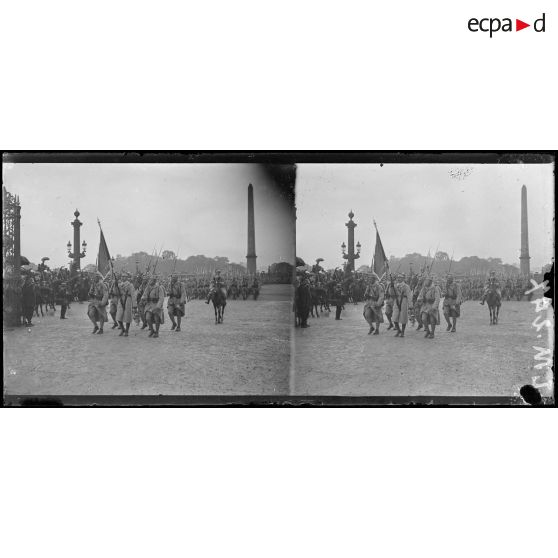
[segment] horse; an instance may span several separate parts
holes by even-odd
[[[320,286],[316,288],[316,293],[319,303],[320,308],[320,312],[330,312],[330,309],[328,299],[328,295],[326,289]]]
[[[311,286],[310,289],[311,301],[310,312],[312,317],[319,318],[320,311],[319,307],[320,305],[320,301],[317,287]]]
[[[224,312],[227,302],[227,294],[225,288],[218,288],[212,293],[210,298],[212,302],[214,307],[215,317],[215,324],[223,323]]]
[[[240,292],[243,300],[246,300],[248,296],[248,290],[247,286],[243,284],[241,287]]]
[[[486,296],[486,301],[490,314],[490,325],[497,325],[498,323],[499,310],[501,305],[501,301],[499,296],[495,287],[490,287]]]
[[[45,305],[45,311],[49,310],[46,303],[46,298],[43,298],[43,293],[40,291],[45,291],[39,286],[35,286],[35,301],[34,314],[38,319],[39,315],[39,311],[40,309],[41,317],[44,316],[43,305]]]
[[[229,289],[228,295],[234,300],[236,300],[238,297],[239,296],[238,285],[234,284],[232,284]]]
[[[55,310],[54,302],[54,298],[53,291],[50,287],[45,284],[41,284],[36,290],[36,294],[35,315],[39,318],[39,309],[42,317],[45,312],[48,313],[49,308]],[[43,309],[43,304],[44,306],[44,312]]]

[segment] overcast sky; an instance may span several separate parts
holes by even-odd
[[[500,257],[504,263],[518,264],[520,251],[521,186],[526,184],[528,195],[529,242],[532,269],[539,268],[553,258],[554,177],[552,165],[518,165],[383,164],[299,164],[297,168],[296,196],[297,214],[297,254],[310,264],[319,256],[325,259],[324,265],[327,269],[343,265],[340,244],[347,239],[347,215],[352,208],[355,215],[355,241],[360,240],[362,247],[361,258],[356,265],[370,265],[375,243],[374,218],[377,223],[386,254],[400,257],[413,252],[426,254],[429,248],[434,252],[436,246],[458,260],[463,256]]]
[[[3,168],[3,183],[11,193],[19,195],[22,207],[21,237],[21,254],[37,264],[44,255],[50,257],[50,267],[67,265],[66,245],[69,239],[73,242],[73,213],[77,207],[81,214],[81,239],[88,242],[87,256],[82,260],[82,267],[95,262],[99,243],[98,217],[101,221],[111,255],[128,255],[140,251],[151,253],[155,247],[179,252],[180,258],[201,254],[209,257],[226,256],[231,262],[246,264],[247,242],[247,186],[252,182],[254,190],[257,266],[264,269],[273,262],[294,260],[294,231],[291,206],[260,166],[253,164],[38,164],[4,163]]]

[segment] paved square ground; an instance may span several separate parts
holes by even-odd
[[[309,318],[310,327],[306,329],[297,328],[295,335],[295,359],[296,373],[293,392],[298,395],[373,396],[517,396],[522,385],[532,383],[532,377],[542,373],[534,369],[536,363],[534,346],[549,347],[548,339],[537,337],[537,331],[532,323],[537,316],[534,305],[526,301],[505,301],[501,307],[499,325],[489,326],[489,310],[477,301],[463,303],[456,333],[447,333],[443,315],[434,339],[425,339],[423,331],[417,331],[409,324],[404,338],[395,338],[393,331],[386,331],[388,322],[381,325],[381,335],[368,335],[368,325],[362,316],[363,304],[346,304],[341,321],[334,320],[334,308],[329,317]],[[548,390],[541,390],[542,396],[552,396]],[[548,332],[545,327],[540,334]]]
[[[146,331],[132,323],[129,337],[119,337],[117,329],[113,330],[105,323],[105,335],[91,335],[92,325],[87,316],[87,304],[72,303],[67,320],[59,320],[59,314],[34,319],[35,327],[4,330],[4,392],[10,395],[246,395],[287,395],[289,388],[292,314],[291,289],[290,285],[265,285],[258,301],[228,301],[223,324],[215,325],[213,306],[197,300],[187,303],[181,333],[172,332],[170,319],[166,316],[158,339],[148,338]]]

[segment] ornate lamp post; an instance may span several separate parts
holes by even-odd
[[[72,253],[72,245],[70,241],[68,241],[67,248],[69,258],[73,259],[72,268],[72,273],[76,274],[80,269],[80,261],[86,254],[87,244],[84,239],[81,245],[83,251],[79,252],[80,242],[80,228],[82,224],[78,218],[80,214],[78,210],[74,211],[75,220],[71,224],[74,229],[74,242],[73,246],[74,250]]]
[[[357,251],[355,254],[354,234],[354,230],[357,225],[353,220],[354,214],[351,209],[348,215],[350,220],[345,224],[348,229],[348,246],[343,242],[341,246],[343,258],[347,261],[345,267],[346,274],[349,274],[355,270],[355,260],[360,258],[361,245],[358,241],[356,245]]]

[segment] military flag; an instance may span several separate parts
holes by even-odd
[[[388,262],[381,240],[376,223],[374,220],[374,225],[376,229],[376,242],[375,249],[372,266],[373,271],[381,278],[387,272],[389,267]]]
[[[97,259],[97,269],[104,277],[108,274],[111,269],[111,263],[110,256],[106,241],[102,229],[100,229],[100,241],[98,254]]]

